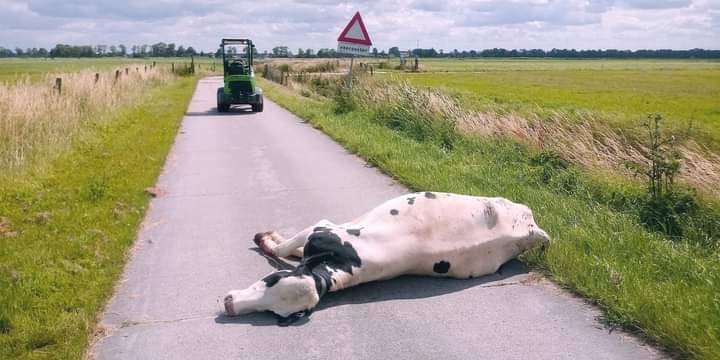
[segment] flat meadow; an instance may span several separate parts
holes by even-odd
[[[54,59],[46,58],[14,58],[0,59],[0,82],[11,82],[25,78],[35,81],[39,80],[49,73],[69,73],[92,69],[99,71],[114,69],[122,65],[139,64],[151,64],[154,62],[162,64],[167,64],[174,63],[178,65],[190,62],[190,58],[129,58],[109,57],[107,58],[58,58]],[[199,64],[208,65],[212,63],[212,59],[196,57],[196,60]]]
[[[595,112],[601,120],[612,126],[633,131],[649,113],[662,113],[666,127],[675,132],[690,132],[694,139],[713,149],[720,149],[720,61],[696,60],[636,60],[492,59],[468,60],[446,59],[420,59],[420,72],[386,72],[383,76],[407,81],[416,85],[444,89],[461,97],[468,106],[480,110],[490,109],[526,113],[541,114],[556,110],[572,111],[579,110]]]

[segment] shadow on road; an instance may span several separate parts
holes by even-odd
[[[217,108],[213,107],[205,111],[197,111],[191,112],[189,111],[185,113],[185,116],[191,117],[196,116],[223,116],[246,115],[252,115],[257,113],[252,111],[251,107],[247,106],[235,106],[230,108],[228,112],[222,113],[217,111]]]
[[[356,304],[361,304],[394,300],[402,300],[428,298],[439,296],[464,290],[473,287],[501,281],[512,277],[528,273],[528,268],[518,260],[510,260],[502,266],[498,272],[493,274],[471,279],[438,278],[421,276],[404,276],[391,280],[366,283],[337,292],[329,293],[323,297],[313,312],[322,311],[339,305]],[[277,317],[269,312],[230,317],[221,314],[216,317],[215,322],[221,324],[249,324],[255,326],[277,326]],[[291,326],[301,326],[309,321],[308,316],[295,323]],[[269,264],[277,269],[282,269],[272,263],[268,260]],[[288,267],[292,265],[285,263]]]
[[[295,270],[296,266],[284,260],[284,259],[267,256],[259,249],[261,248],[254,247],[248,249],[255,252],[267,260],[268,264],[277,270]]]

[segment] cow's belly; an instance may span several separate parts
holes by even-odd
[[[440,251],[430,246],[426,246],[428,242],[416,243],[417,247],[407,247],[399,246],[404,241],[385,241],[382,246],[369,246],[366,242],[355,245],[363,261],[362,265],[351,278],[344,279],[345,287],[353,286],[365,282],[390,279],[404,275],[421,275],[458,278],[465,279],[494,273],[502,264],[518,255],[519,251],[508,239],[498,239],[491,242],[467,242],[468,246],[460,247],[449,250],[445,248]]]

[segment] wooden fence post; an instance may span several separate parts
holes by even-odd
[[[121,75],[121,71],[120,70],[116,70],[115,75],[115,82],[119,81]]]
[[[96,73],[95,76],[95,81],[94,81],[96,85],[98,83],[100,78],[100,74],[98,73]]]
[[[129,69],[127,68],[125,68],[125,74],[128,75],[129,73]]]
[[[61,95],[62,91],[62,79],[58,77],[58,78],[55,79],[55,87],[54,87],[56,90],[58,95]]]
[[[171,70],[174,74],[175,71],[175,68],[174,63],[171,63]]]

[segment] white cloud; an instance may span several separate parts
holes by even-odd
[[[241,36],[253,38],[261,50],[278,45],[307,48],[335,47],[337,35],[356,10],[361,12],[375,45],[380,49],[396,46],[411,48],[416,46],[441,48],[447,51],[454,49],[478,49],[495,47],[516,48],[672,48],[683,49],[695,47],[720,48],[720,0],[454,0],[442,1],[420,0],[369,0],[347,1],[319,0],[278,0],[266,2],[234,0],[130,0],[125,2],[110,0],[0,0],[0,47],[51,47],[58,43],[89,44],[148,44],[161,41],[194,46],[199,49],[213,50],[222,36]]]

